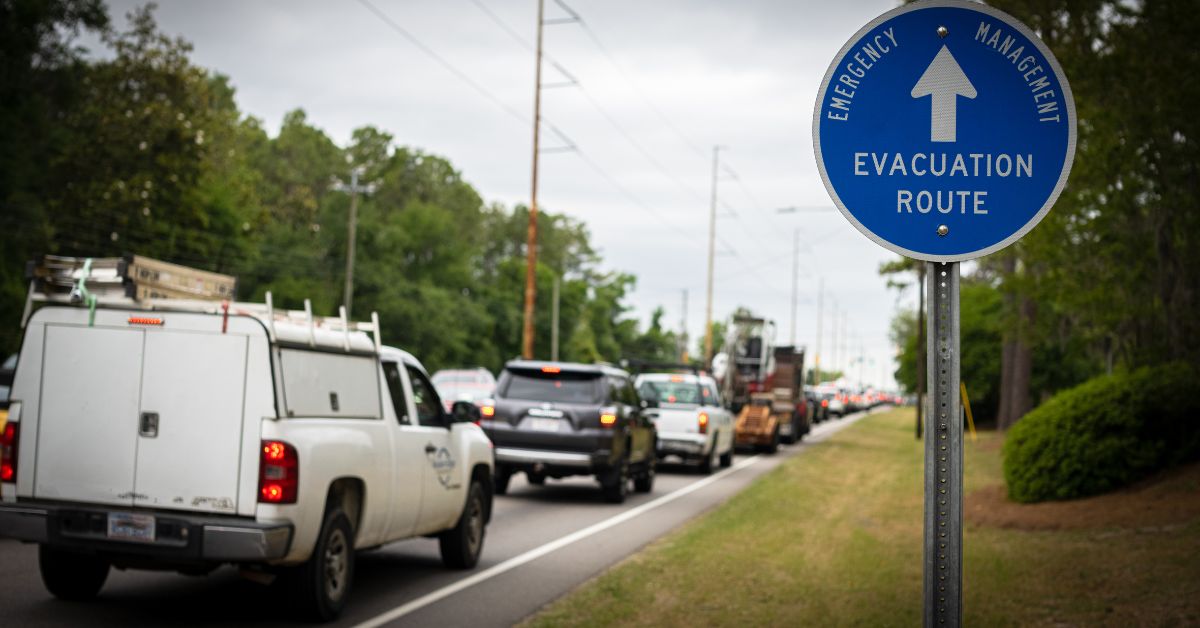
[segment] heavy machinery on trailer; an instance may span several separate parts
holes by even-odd
[[[766,380],[775,367],[773,357],[775,326],[773,321],[749,315],[738,314],[733,317],[729,326],[721,353],[714,357],[712,370],[721,387],[722,396],[730,410],[736,414],[746,405],[750,403],[752,394],[766,391]]]
[[[735,441],[738,446],[751,446],[773,453],[781,442],[795,442],[808,430],[810,413],[803,395],[803,351],[797,353],[792,346],[776,347],[774,343],[775,326],[773,321],[745,313],[738,313],[731,321],[722,352],[714,359],[713,370],[722,387],[722,394],[731,412],[735,414]]]
[[[812,409],[803,392],[804,349],[796,350],[793,346],[774,347],[771,363],[775,368],[763,379],[760,389],[750,393],[750,402],[739,410],[735,424],[736,444],[741,447],[754,447],[772,454],[776,451],[780,443],[790,444],[798,441],[810,430],[812,422]]]

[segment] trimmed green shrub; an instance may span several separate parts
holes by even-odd
[[[1098,377],[1056,395],[1022,418],[1009,432],[1003,450],[1003,469],[1010,499],[1020,502],[1072,499],[1106,492],[1129,484],[1152,473],[1200,457],[1200,386],[1197,369],[1186,363],[1176,363]]]

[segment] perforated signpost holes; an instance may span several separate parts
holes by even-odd
[[[1076,148],[1076,113],[1070,87],[1055,57],[1030,29],[1007,14],[978,3],[954,0],[935,0],[907,5],[883,14],[855,33],[836,55],[823,79],[813,114],[814,147],[819,171],[834,204],[859,231],[880,245],[898,254],[925,261],[929,303],[927,379],[932,385],[926,403],[924,542],[924,625],[955,626],[961,624],[962,552],[962,424],[959,406],[959,263],[997,251],[1020,239],[1046,215],[1066,184]]]

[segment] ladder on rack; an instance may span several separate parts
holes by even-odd
[[[220,315],[226,318],[231,314],[257,318],[267,326],[272,343],[277,339],[276,324],[307,328],[307,343],[317,346],[317,330],[341,332],[343,348],[350,352],[350,331],[369,334],[377,352],[381,347],[379,318],[374,311],[369,322],[349,321],[344,307],[339,307],[339,316],[314,316],[310,300],[304,299],[304,310],[283,310],[274,308],[272,293],[266,292],[265,303],[234,302],[237,280],[233,277],[134,255],[116,258],[78,258],[46,255],[27,264],[26,274],[30,287],[20,327],[25,328],[35,302],[66,304],[84,306],[94,313],[95,307],[132,308],[165,312],[174,311]]]

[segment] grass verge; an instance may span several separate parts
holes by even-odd
[[[912,410],[904,409],[875,414],[785,463],[716,510],[688,524],[552,604],[524,623],[529,626],[861,625],[917,626],[921,619],[921,446],[912,437]],[[1157,510],[1151,526],[1129,515],[1139,499],[1200,502],[1200,467],[1168,475],[1140,489],[1103,497],[1093,507],[1101,516],[1078,517],[1089,499],[1062,505],[1076,523],[1059,529],[1043,523],[1057,516],[1052,508],[1006,504],[1000,523],[978,513],[992,509],[1002,480],[998,433],[981,433],[979,442],[967,444],[964,608],[966,625],[1000,626],[1053,625],[1196,625],[1200,619],[1200,510],[1191,507]],[[1125,514],[1114,518],[1101,515],[1114,507]],[[1022,526],[1023,517],[1038,521],[1037,525]]]

